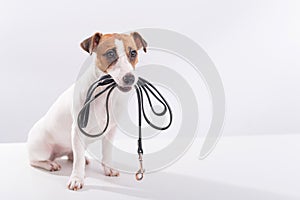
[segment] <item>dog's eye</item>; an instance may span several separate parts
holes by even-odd
[[[130,56],[131,58],[135,58],[137,55],[137,51],[135,50],[131,50],[130,52]]]
[[[105,55],[108,57],[106,58],[115,58],[116,56],[116,54],[114,50],[108,50]]]

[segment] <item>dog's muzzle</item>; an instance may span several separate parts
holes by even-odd
[[[124,84],[124,86],[122,86],[118,85],[118,89],[123,92],[127,92],[131,90],[133,85],[135,81],[135,77],[132,73],[128,72],[130,73],[125,74],[122,79],[122,81]]]

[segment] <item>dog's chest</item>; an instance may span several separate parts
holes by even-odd
[[[108,121],[109,121],[107,129],[105,133],[104,134],[110,131],[112,127],[116,125],[115,121],[115,117],[112,115],[114,107],[118,105],[117,101],[112,98],[113,94],[108,100],[107,98],[107,94],[104,94],[99,97],[93,101],[90,105],[89,118],[86,130],[94,134],[99,134],[97,133],[102,132],[106,125],[108,119]],[[96,94],[100,91],[96,91],[95,94]]]

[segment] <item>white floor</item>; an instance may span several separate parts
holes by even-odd
[[[223,137],[211,155],[204,160],[198,160],[199,149],[196,142],[183,158],[170,167],[157,173],[147,174],[143,182],[136,182],[132,174],[123,174],[119,177],[105,177],[100,166],[94,160],[87,168],[87,176],[83,190],[75,192],[69,190],[65,187],[71,170],[71,163],[65,160],[59,160],[63,169],[59,172],[49,172],[32,168],[28,165],[26,153],[25,144],[0,144],[0,163],[0,191],[1,199],[70,199],[74,200],[79,199],[159,199],[198,199],[209,200],[213,199],[244,200],[276,200],[281,199],[285,200],[300,199],[300,135],[287,135],[285,136],[260,136],[238,137]]]

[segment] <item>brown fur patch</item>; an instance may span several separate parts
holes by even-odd
[[[135,32],[129,35],[125,34],[120,34],[116,33],[108,34],[101,35],[100,41],[93,51],[97,54],[97,58],[96,63],[97,67],[104,72],[106,72],[109,67],[113,64],[111,60],[108,60],[106,56],[105,55],[108,50],[116,49],[115,42],[116,39],[122,40],[127,57],[129,62],[132,64],[133,68],[134,68],[138,61],[137,55],[135,58],[130,57],[130,50],[134,50],[138,51],[139,49],[143,47],[145,52],[146,45],[147,45],[145,41],[143,39],[138,33]],[[89,40],[89,45],[91,45],[92,41],[93,40]]]

